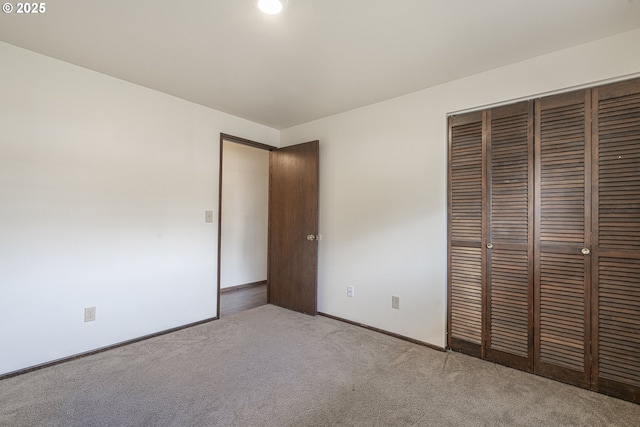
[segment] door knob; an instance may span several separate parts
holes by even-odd
[[[310,234],[305,238],[309,241],[318,241],[322,240],[322,236],[318,234],[319,235],[312,234]]]
[[[489,249],[492,249],[493,248],[493,244],[491,243],[487,243],[486,247]]]
[[[585,255],[589,255],[590,253],[590,249],[586,248],[582,248],[581,251],[582,254]]]

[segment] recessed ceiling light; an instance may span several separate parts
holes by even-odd
[[[261,11],[267,14],[276,14],[280,13],[283,9],[283,2],[280,0],[258,0],[258,6]]]

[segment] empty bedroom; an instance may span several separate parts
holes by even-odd
[[[183,2],[59,0],[33,3],[4,1],[0,15],[0,425],[5,426],[515,426],[638,426],[640,416],[640,0],[432,0],[196,0]]]

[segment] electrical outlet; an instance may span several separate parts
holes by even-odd
[[[213,221],[213,211],[209,210],[206,210],[205,213],[205,222],[208,223],[212,223]]]
[[[95,306],[93,307],[86,307],[84,313],[84,322],[88,322],[95,321],[96,319],[96,308]]]
[[[399,309],[399,297],[397,296],[392,296],[392,308],[397,309]]]
[[[352,286],[348,286],[347,289],[347,297],[352,298],[354,298],[354,287]]]

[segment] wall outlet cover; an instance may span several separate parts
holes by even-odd
[[[95,321],[96,319],[96,308],[95,306],[93,307],[86,307],[84,313],[84,322],[88,322]]]

